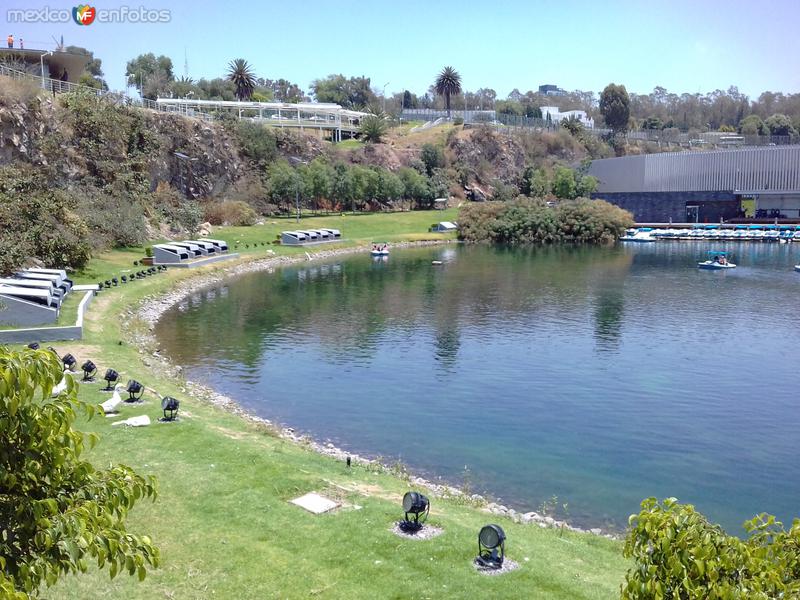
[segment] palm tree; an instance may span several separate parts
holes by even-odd
[[[454,68],[447,66],[440,72],[435,81],[434,87],[437,94],[444,97],[448,116],[450,119],[450,99],[451,95],[457,95],[462,92],[461,85],[461,76]]]
[[[233,61],[229,64],[228,79],[234,83],[236,89],[235,94],[238,99],[242,101],[250,98],[256,85],[255,77],[251,65],[245,60],[240,58]]]

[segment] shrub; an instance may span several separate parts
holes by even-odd
[[[721,527],[710,523],[690,505],[683,505],[673,498],[658,502],[654,497],[642,501],[641,511],[630,518],[631,529],[624,546],[624,557],[633,559],[635,564],[628,572],[621,591],[622,600],[679,599],[684,600],[797,598],[800,593],[800,520],[796,519],[788,531],[770,515],[762,514],[744,524],[749,537],[742,539],[726,534]]]
[[[265,126],[251,121],[243,120],[239,120],[232,128],[234,134],[240,146],[242,154],[255,163],[263,165],[276,159],[278,155],[278,144],[274,129]]]
[[[127,247],[140,245],[147,239],[147,224],[143,206],[137,198],[122,191],[100,192],[92,188],[81,188],[75,191],[79,199],[78,204],[78,210],[87,224],[91,232],[91,244],[94,249],[104,249],[110,247]]]
[[[381,142],[388,129],[388,124],[383,114],[369,114],[361,119],[360,133],[365,141],[375,143]]]
[[[432,176],[434,169],[441,168],[445,166],[445,159],[443,149],[440,147],[430,143],[427,143],[422,145],[420,159],[424,164],[427,175]]]
[[[556,242],[602,244],[615,241],[633,221],[630,213],[604,201],[583,199],[561,203],[555,208],[548,207],[543,200],[520,197],[510,202],[491,202],[467,205],[461,209],[458,220],[462,239],[474,242],[491,242],[509,244],[547,244]]]
[[[590,200],[583,198],[572,201],[559,203],[555,210],[555,215],[558,222],[561,236],[564,241],[576,243],[606,244],[615,242],[625,230],[633,225],[632,215],[628,212],[603,200]]]
[[[206,204],[204,208],[204,219],[213,225],[251,226],[256,222],[258,217],[256,213],[250,205],[242,201],[226,201],[224,202],[211,202]]]
[[[463,117],[455,117],[453,120],[453,124],[456,126],[460,126],[464,124],[464,120]]]
[[[160,182],[152,196],[154,208],[165,222],[169,224],[172,231],[177,232],[185,230],[191,234],[195,232],[202,221],[202,209],[196,201],[184,198],[179,192],[164,182]]]
[[[5,269],[12,269],[18,266],[21,260],[28,256],[38,258],[50,267],[65,267],[80,268],[88,262],[91,250],[88,241],[88,229],[86,224],[74,210],[76,201],[67,191],[50,187],[47,179],[30,167],[17,168],[8,166],[0,169],[0,229],[4,234],[3,250],[9,247],[16,248],[11,256],[5,259]]]

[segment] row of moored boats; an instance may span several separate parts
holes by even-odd
[[[630,229],[620,239],[624,242],[654,242],[660,240],[699,240],[777,242],[784,243],[800,241],[800,225],[737,225],[732,228],[723,228],[718,225],[699,225],[691,228],[652,228],[646,227]]]

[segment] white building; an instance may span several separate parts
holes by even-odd
[[[540,109],[542,114],[542,118],[546,120],[549,114],[552,122],[557,123],[564,119],[568,119],[573,117],[578,119],[586,128],[594,128],[594,123],[593,119],[589,117],[585,111],[581,110],[573,110],[564,112],[560,112],[559,108],[555,106],[542,106]]]

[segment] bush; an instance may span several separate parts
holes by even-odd
[[[773,516],[762,514],[744,524],[749,537],[744,540],[727,534],[718,526],[710,523],[690,505],[683,505],[673,498],[658,502],[654,497],[642,501],[640,514],[630,517],[631,529],[624,546],[624,557],[633,559],[635,564],[627,573],[621,596],[624,600],[677,599],[684,600],[797,598],[800,593],[800,520],[795,519],[788,532]]]
[[[91,232],[91,244],[94,249],[105,249],[111,247],[122,247],[139,246],[147,239],[147,224],[143,206],[139,200],[123,191],[107,193],[100,192],[92,188],[81,188],[75,192],[79,198],[78,210],[87,224]]]
[[[179,192],[164,182],[160,182],[152,196],[154,208],[165,222],[169,224],[172,231],[177,232],[185,230],[190,234],[194,233],[201,223],[203,211],[199,204],[195,201],[184,198]]]
[[[241,201],[226,201],[224,202],[212,202],[205,205],[204,210],[204,219],[213,225],[252,226],[257,220],[258,216],[251,206],[245,202]]]
[[[241,148],[242,154],[255,163],[263,165],[276,159],[278,155],[278,144],[274,129],[265,126],[251,121],[243,120],[239,120],[232,128],[234,134]]]
[[[615,241],[633,222],[630,213],[601,200],[580,199],[561,203],[557,208],[548,207],[543,200],[521,197],[509,202],[492,202],[465,205],[459,213],[460,234],[463,240],[474,242],[491,242],[515,245],[520,244],[577,243],[602,244]]]
[[[464,124],[464,120],[463,117],[455,117],[453,120],[453,124],[456,126],[460,126]]]
[[[445,159],[443,149],[439,146],[429,143],[424,143],[421,149],[420,158],[425,167],[425,172],[430,177],[435,169],[445,167]]]
[[[50,267],[60,268],[64,267],[77,268],[83,267],[89,260],[91,251],[88,241],[89,233],[86,224],[75,211],[76,201],[67,191],[50,187],[47,179],[31,168],[3,167],[0,171],[0,229],[4,238],[3,250],[14,248],[11,256],[4,259],[4,268],[10,270],[19,266],[25,257],[36,257]]]

